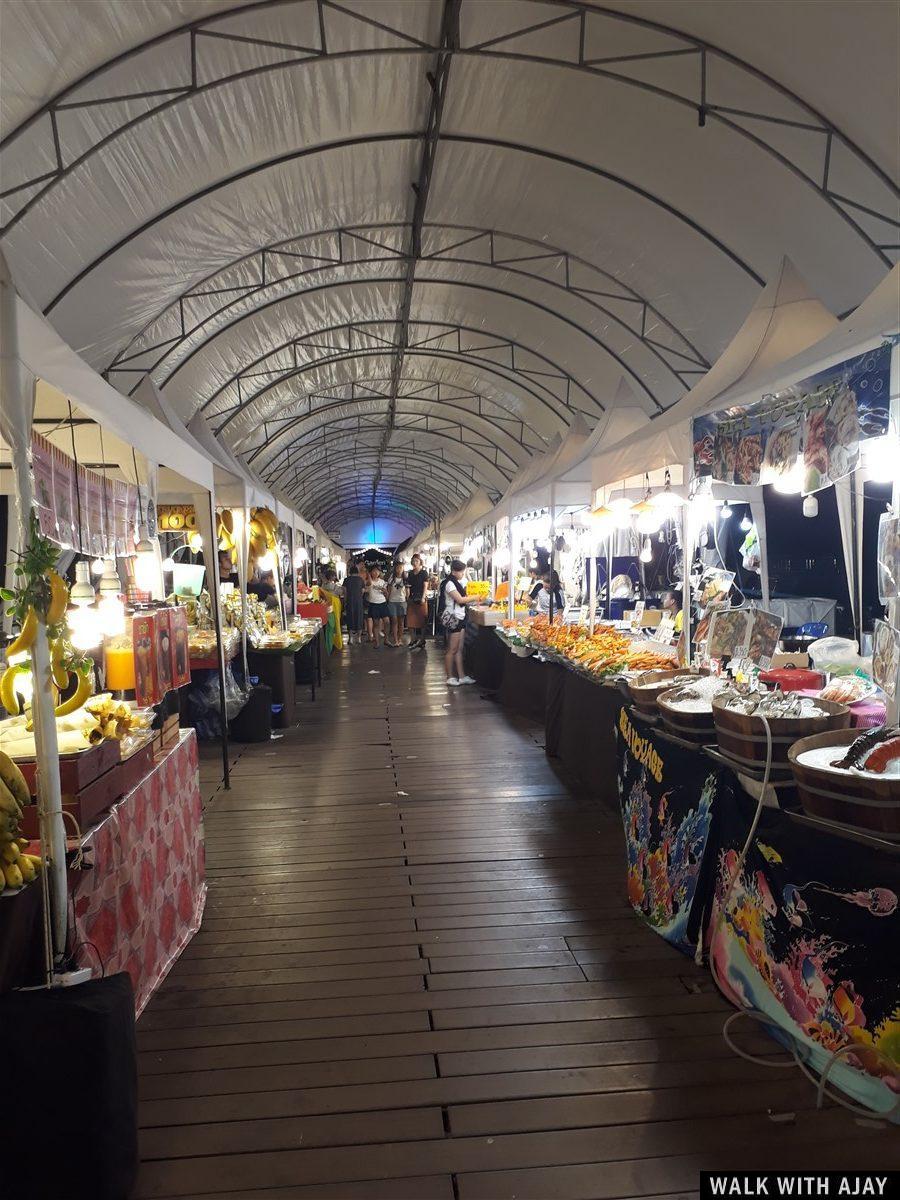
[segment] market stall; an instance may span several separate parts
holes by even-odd
[[[200,922],[205,892],[195,738],[180,731],[169,700],[188,673],[187,625],[177,607],[165,606],[155,516],[158,495],[175,490],[195,497],[199,527],[212,533],[213,473],[210,461],[135,403],[124,398],[90,370],[3,282],[4,362],[2,432],[6,469],[2,479],[16,498],[18,566],[6,599],[18,626],[4,652],[3,699],[6,716],[0,728],[6,790],[14,789],[16,805],[6,815],[6,849],[21,866],[8,862],[0,901],[7,926],[35,880],[44,891],[48,936],[43,980],[85,960],[78,933],[67,937],[67,898],[83,889],[105,901],[120,893],[140,929],[131,952],[118,940],[102,966],[113,971],[126,960],[133,990],[142,1005]],[[154,907],[147,887],[126,887],[122,864],[153,843],[163,890],[178,876],[179,906]],[[190,847],[179,865],[170,838],[176,822]],[[71,590],[61,571],[78,556]],[[87,848],[94,846],[91,872],[80,869]],[[129,666],[118,646],[130,641]],[[38,850],[31,872],[27,869],[31,847]]]

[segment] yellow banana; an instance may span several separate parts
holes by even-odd
[[[252,517],[249,523],[249,529],[251,541],[255,539],[260,539],[264,540],[266,535],[266,529],[262,522],[256,517]]]
[[[22,887],[24,882],[22,874],[17,864],[13,863],[2,863],[2,871],[7,885],[12,888],[18,888]]]
[[[43,861],[40,856],[32,855],[23,855],[22,858],[28,861],[37,872],[43,867]]]
[[[8,816],[12,817],[17,822],[21,819],[22,811],[21,807],[15,796],[1,780],[0,782],[0,811]]]
[[[233,535],[234,529],[234,523],[232,511],[229,509],[223,509],[220,515],[221,524],[229,535],[229,536]]]
[[[4,891],[6,884],[5,878],[1,870],[0,872],[0,894]]]
[[[0,859],[7,864],[17,863],[21,853],[17,845],[13,842],[5,846],[0,853]]]
[[[38,626],[38,616],[36,611],[33,607],[29,607],[27,615],[17,638],[6,647],[7,660],[12,657],[29,649],[35,638]]]
[[[23,857],[16,862],[24,883],[30,883],[34,881],[37,872],[33,864]]]
[[[63,639],[59,638],[53,642],[51,652],[51,669],[54,682],[59,689],[64,689],[68,683],[68,671],[64,664],[65,646]]]
[[[10,715],[17,716],[21,711],[20,699],[15,686],[17,676],[29,669],[22,664],[14,664],[7,667],[0,681],[0,702]]]
[[[69,589],[65,580],[56,571],[50,571],[48,576],[51,590],[51,597],[47,612],[47,625],[56,625],[64,616],[67,608],[69,597]]]
[[[0,749],[0,779],[16,799],[21,807],[28,805],[31,801],[30,789],[21,770],[12,758]]]
[[[64,716],[75,711],[83,706],[87,699],[91,696],[93,687],[93,676],[89,670],[84,672],[77,672],[78,680],[76,689],[72,696],[55,709],[55,717]]]

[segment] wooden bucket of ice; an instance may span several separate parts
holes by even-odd
[[[658,709],[664,725],[670,732],[683,740],[700,745],[711,745],[715,743],[715,727],[711,707],[699,711],[680,707],[676,699],[678,689],[671,688],[662,692],[657,698]]]
[[[720,751],[738,766],[746,770],[763,772],[767,757],[767,740],[763,721],[756,715],[743,713],[727,707],[719,699],[713,697],[712,708],[717,742]],[[787,757],[790,748],[798,739],[829,731],[846,729],[850,723],[850,710],[846,705],[818,699],[814,701],[822,715],[796,718],[784,717],[771,717],[768,721],[771,733],[772,749],[772,764],[771,775],[774,780],[791,776],[791,765]]]
[[[842,730],[822,733],[798,740],[788,751],[788,758],[796,781],[800,803],[808,815],[839,823],[861,832],[872,834],[891,841],[900,842],[900,776],[886,776],[862,772],[832,769],[828,762],[842,758],[846,749],[860,734],[860,730]],[[835,752],[830,756],[825,753],[826,748]]]
[[[672,688],[676,679],[689,682],[692,673],[684,668],[675,668],[645,671],[626,682],[629,697],[635,710],[642,715],[656,717],[658,713],[658,698],[664,692]],[[705,669],[694,675],[702,675],[709,674]]]

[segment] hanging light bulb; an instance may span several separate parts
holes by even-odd
[[[740,522],[739,529],[744,532],[749,532],[751,529],[753,524],[749,515],[745,515]]]
[[[673,515],[674,511],[683,506],[685,502],[683,497],[671,489],[671,479],[670,472],[666,468],[663,490],[650,498],[651,502],[663,511],[664,517]]]
[[[640,554],[640,561],[647,563],[651,562],[653,556],[650,538],[645,536]]]
[[[91,580],[91,574],[94,564],[90,564],[85,560],[80,560],[75,564],[76,578],[70,592],[69,601],[78,608],[93,604],[95,599],[94,587]]]
[[[104,560],[98,556],[90,564],[90,574],[94,576],[101,576],[104,570]]]
[[[782,494],[798,494],[802,491],[805,475],[805,468],[802,454],[800,454],[789,470],[776,478],[773,482],[774,489]]]
[[[868,476],[873,482],[888,483],[893,482],[897,475],[898,453],[899,448],[896,438],[889,433],[880,437],[867,439],[861,446],[863,464]]]
[[[175,561],[171,556],[167,556],[162,562],[162,570],[167,573],[171,573],[174,571]]]
[[[101,597],[108,595],[118,595],[121,589],[121,585],[114,560],[110,558],[105,560],[103,573],[100,579],[98,587]]]
[[[273,570],[275,566],[275,555],[271,550],[267,549],[264,553],[260,555],[257,561],[258,568],[262,572],[268,572]]]
[[[494,563],[498,570],[503,571],[509,569],[510,559],[510,551],[508,547],[499,547],[494,554]]]
[[[153,555],[155,551],[154,543],[150,538],[148,525],[142,523],[139,527],[139,533],[138,540],[135,546],[135,550],[137,554],[149,554]]]
[[[305,546],[300,545],[295,549],[294,558],[294,564],[295,568],[302,568],[309,559],[308,551]]]
[[[812,519],[817,517],[819,512],[819,507],[817,497],[811,494],[806,496],[803,501],[803,506],[802,510],[804,518]]]
[[[721,518],[724,520],[730,519],[733,514],[733,510],[727,501],[722,507],[720,511]]]
[[[195,530],[188,535],[188,546],[193,553],[199,553],[203,547],[203,539],[201,534]]]
[[[610,500],[609,507],[612,510],[615,527],[619,529],[625,529],[629,528],[634,505],[624,495]]]
[[[125,632],[125,607],[119,596],[110,593],[101,597],[97,610],[100,627],[104,635],[111,637],[119,636]]]
[[[99,646],[103,636],[102,618],[100,612],[91,603],[71,609],[67,615],[67,623],[72,643],[76,649],[85,651]]]

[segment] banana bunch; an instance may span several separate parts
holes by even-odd
[[[230,509],[223,509],[218,513],[217,530],[218,549],[230,552],[233,563],[236,559],[237,552],[234,531],[234,518]]]
[[[268,508],[256,508],[251,511],[248,533],[249,537],[248,558],[250,565],[268,550],[273,551],[277,550],[278,519]]]
[[[22,660],[34,643],[40,622],[50,629],[59,627],[65,616],[69,595],[68,584],[55,570],[50,570],[31,582],[31,589],[39,599],[40,607],[29,603],[18,635],[6,648],[7,667],[0,678],[0,703],[13,717],[22,711],[23,705],[21,695],[17,686],[30,671],[28,664]],[[14,593],[8,593],[4,590],[4,599],[14,598]],[[56,671],[54,671],[54,684],[59,687]]]
[[[23,807],[31,802],[30,790],[18,766],[5,752],[0,751],[0,893],[8,887],[17,888],[33,881],[42,864],[41,857],[25,853],[29,844],[28,840],[21,836],[20,825]]]
[[[103,693],[89,700],[85,705],[86,711],[97,720],[99,728],[104,738],[113,738],[121,740],[131,732],[148,729],[153,718],[144,713],[139,713],[128,705],[117,700],[109,693]]]

